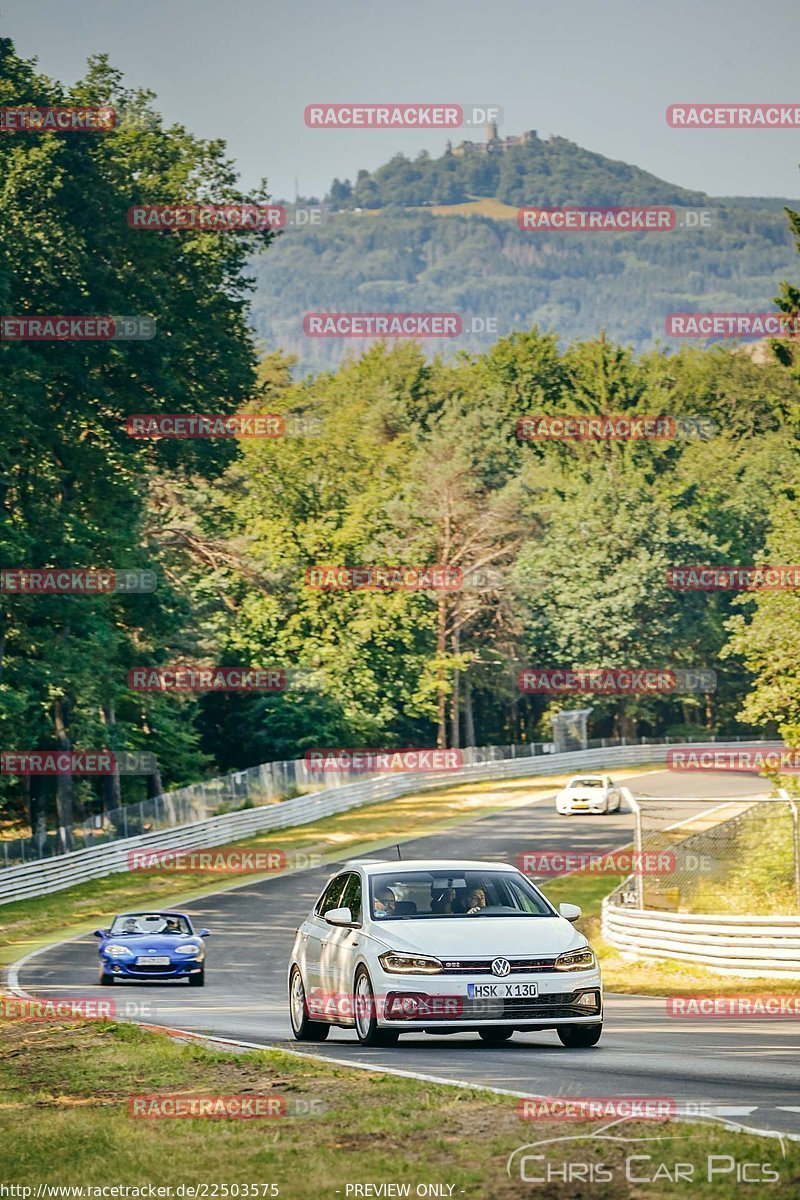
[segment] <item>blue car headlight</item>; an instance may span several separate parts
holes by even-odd
[[[114,958],[133,957],[135,952],[126,946],[118,944],[110,944],[102,948],[102,953],[110,957]]]
[[[202,952],[200,945],[186,943],[175,947],[175,953],[177,954],[198,957]]]

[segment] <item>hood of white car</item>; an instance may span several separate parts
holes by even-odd
[[[434,955],[445,958],[473,958],[503,956],[551,956],[586,945],[586,938],[562,917],[464,917],[393,920],[385,923],[373,922],[372,932],[390,948]]]
[[[602,800],[606,797],[606,788],[569,788],[563,790],[560,794],[563,798],[593,800],[593,799]]]

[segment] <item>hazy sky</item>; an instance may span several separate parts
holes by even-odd
[[[166,119],[180,121],[200,136],[225,138],[247,188],[267,175],[273,196],[292,196],[296,178],[302,195],[323,194],[334,176],[354,178],[359,167],[373,168],[395,153],[442,152],[447,131],[311,130],[303,125],[304,106],[315,101],[436,101],[502,105],[506,134],[536,127],[542,137],[554,132],[606,156],[631,162],[677,184],[715,194],[800,196],[800,130],[673,130],[666,126],[664,110],[672,101],[800,102],[797,50],[800,39],[799,0],[774,0],[762,8],[747,0],[570,0],[561,4],[539,0],[326,0],[53,0],[0,0],[2,31],[25,57],[38,56],[43,71],[68,83],[79,77],[88,54],[105,50],[131,83],[154,89]]]

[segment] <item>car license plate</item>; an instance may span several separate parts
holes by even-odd
[[[147,955],[137,957],[137,965],[170,965],[170,958],[167,956],[148,956]]]
[[[472,984],[468,984],[468,997],[475,999],[502,999],[510,997],[536,997],[538,993],[538,985],[534,983],[513,983]]]

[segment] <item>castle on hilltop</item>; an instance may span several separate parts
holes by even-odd
[[[446,145],[446,153],[458,156],[474,153],[486,154],[491,153],[502,153],[516,145],[525,144],[537,140],[537,130],[528,130],[517,136],[513,135],[502,138],[498,137],[498,127],[496,122],[492,121],[486,125],[486,142],[480,142],[464,141],[454,148],[449,140]]]

